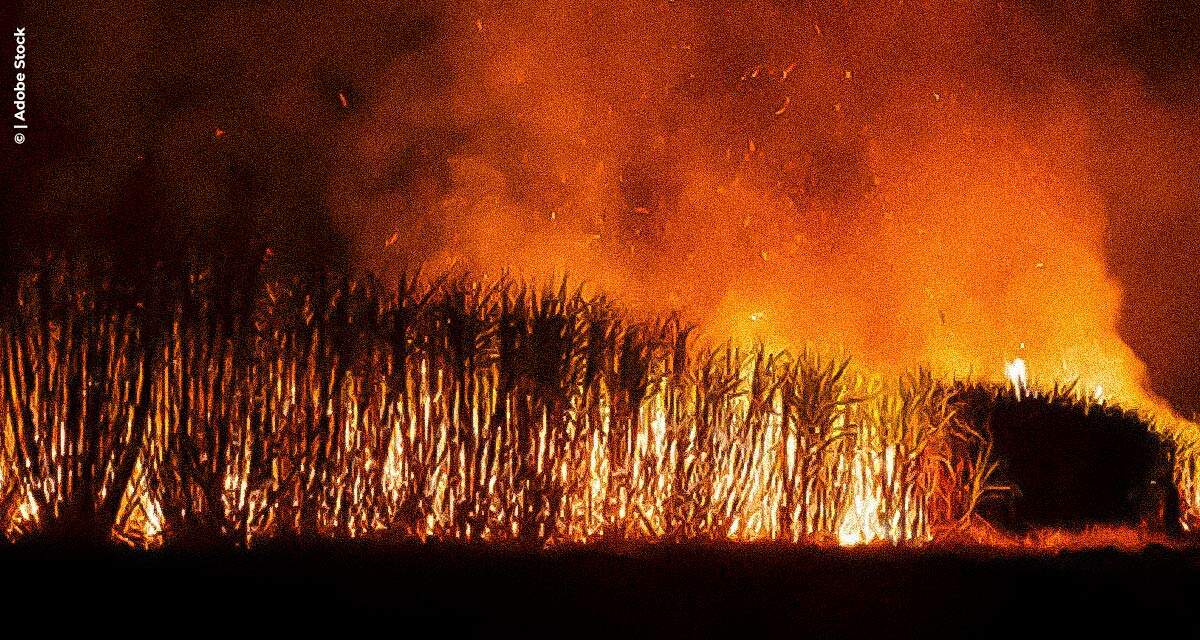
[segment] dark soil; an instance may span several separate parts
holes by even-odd
[[[1052,555],[1009,554],[985,550],[812,549],[770,545],[646,546],[625,550],[589,547],[532,552],[483,546],[425,545],[378,547],[354,542],[303,548],[203,553],[63,550],[44,546],[0,546],[0,572],[5,578],[0,610],[32,623],[49,638],[69,629],[99,638],[123,628],[133,637],[307,637],[319,631],[333,631],[328,637],[698,637],[1008,637],[1196,637],[1200,632],[1200,553],[1151,547],[1137,554],[1103,550]]]

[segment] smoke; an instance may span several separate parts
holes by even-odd
[[[572,2],[355,3],[308,11],[267,3],[224,3],[193,11],[121,4],[135,19],[114,27],[115,5],[41,15],[48,104],[64,107],[56,153],[40,162],[29,200],[42,216],[91,216],[133,184],[151,183],[155,228],[181,245],[256,246],[299,261],[332,260],[390,276],[422,262],[429,271],[455,266],[492,274],[507,268],[532,278],[567,272],[641,310],[681,309],[713,341],[730,336],[789,348],[812,342],[839,345],[884,370],[926,361],[942,371],[1000,376],[1006,360],[1022,357],[1034,379],[1079,378],[1086,388],[1142,402],[1161,392],[1184,412],[1200,406],[1200,385],[1192,373],[1200,344],[1196,315],[1197,219],[1195,16],[1136,2],[1038,6],[944,2]],[[69,226],[90,243],[90,224],[71,217]]]

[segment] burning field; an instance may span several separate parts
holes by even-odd
[[[1029,580],[1039,561],[1064,585],[1100,566],[1117,583],[1151,565],[1182,593],[1198,584],[1193,541],[1200,519],[1200,278],[1200,20],[1194,3],[700,0],[359,0],[300,7],[285,2],[102,0],[91,3],[38,3],[19,13],[25,95],[19,133],[0,164],[0,532],[11,563],[44,563],[39,550],[73,550],[80,566],[227,559],[240,571],[280,576],[293,560],[318,571],[309,553],[398,563],[458,585],[464,567],[498,563],[527,578],[519,589],[496,574],[496,588],[540,598],[564,585],[601,591],[627,566],[640,594],[739,599],[736,580],[789,580],[755,564],[774,560],[825,579],[858,567],[893,573],[888,589],[909,589],[934,567]],[[698,595],[695,572],[720,566],[735,582]],[[996,594],[969,576],[955,583]],[[595,603],[575,594],[580,616]]]
[[[1177,530],[1195,520],[1198,486],[1192,424],[1156,423],[1073,387],[1031,387],[1021,361],[1013,362],[1007,384],[944,380],[921,368],[893,380],[863,370],[842,355],[696,344],[677,315],[639,319],[615,303],[567,283],[540,287],[505,278],[487,284],[466,276],[404,277],[396,289],[368,279],[250,280],[242,287],[210,270],[161,271],[134,288],[70,261],[51,259],[18,280],[3,327],[4,421],[3,514],[10,537],[44,536],[97,544],[112,536],[136,545],[250,545],[259,540],[374,537],[553,544],[607,541],[779,541],[834,544],[919,543],[947,537],[972,542],[1005,541],[988,523],[1016,535],[1036,526],[1126,525],[1133,537]]]

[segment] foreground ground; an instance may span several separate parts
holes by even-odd
[[[130,637],[188,632],[241,638],[245,632],[361,628],[381,637],[506,637],[516,635],[564,637],[750,637],[754,635],[806,637],[965,637],[977,636],[1074,638],[1091,631],[1107,637],[1126,629],[1131,637],[1193,637],[1200,633],[1200,553],[1152,547],[1136,554],[1104,550],[1047,555],[1009,554],[978,550],[800,549],[775,546],[656,546],[622,550],[593,548],[530,552],[444,545],[381,548],[344,544],[318,548],[196,554],[110,550],[85,552],[30,546],[0,546],[0,607],[47,632],[76,627],[93,631],[129,629]]]

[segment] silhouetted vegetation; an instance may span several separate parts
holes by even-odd
[[[1166,435],[1153,431],[1150,424],[1135,412],[1091,400],[1075,392],[1073,384],[1023,396],[1013,392],[1000,392],[980,384],[959,384],[955,392],[957,413],[975,428],[987,432],[998,467],[994,479],[1013,490],[995,494],[978,511],[990,521],[1016,531],[1038,526],[1079,528],[1087,524],[1140,525],[1177,532],[1180,525],[1180,497],[1175,481],[1175,444]]]

